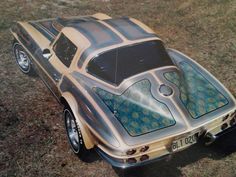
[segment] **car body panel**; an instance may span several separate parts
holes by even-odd
[[[183,75],[182,77],[178,72],[168,72],[164,74],[164,77],[170,82],[174,84],[178,87],[180,94],[180,99],[189,113],[193,119],[197,119],[202,117],[204,115],[222,107],[228,104],[228,101],[225,96],[221,93],[207,80],[202,76],[200,72],[195,69],[189,64],[186,62],[182,62],[179,64],[182,71]]]
[[[168,108],[164,103],[157,100],[152,96],[151,89],[151,84],[149,80],[145,79],[135,83],[131,86],[124,92],[120,95],[116,95],[99,88],[94,88],[94,90],[99,96],[114,115],[120,122],[131,136],[139,136],[154,131],[171,126],[175,125],[176,122]]]
[[[208,133],[214,137],[224,131],[221,125],[226,124],[231,127],[230,122],[236,115],[236,105],[234,97],[218,80],[202,67],[190,58],[175,50],[171,49],[165,49],[173,63],[168,65],[141,72],[125,79],[118,85],[111,84],[89,73],[87,67],[90,61],[106,52],[120,48],[150,41],[161,40],[150,28],[133,18],[122,18],[114,19],[104,14],[96,14],[91,16],[50,19],[26,22],[19,22],[12,29],[13,36],[24,48],[31,58],[34,68],[47,86],[60,102],[63,98],[70,106],[84,137],[86,148],[90,149],[95,146],[103,152],[107,158],[114,159],[114,163],[126,167],[132,165],[127,161],[131,158],[135,158],[139,164],[142,156],[147,154],[150,160],[174,153],[171,147],[173,141],[193,134],[199,137]],[[62,34],[66,36],[77,48],[69,67],[65,66],[57,56],[53,48]],[[43,57],[43,49],[49,49],[52,55],[49,59]],[[133,149],[137,150],[135,154],[130,155],[126,152]],[[142,152],[142,147],[149,147],[147,151]]]

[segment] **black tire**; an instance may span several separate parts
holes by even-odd
[[[21,44],[20,44],[15,40],[14,39],[12,47],[16,62],[18,66],[23,73],[28,75],[31,76],[36,76],[36,74],[32,66],[32,63],[30,57],[26,51],[24,49]],[[21,62],[23,63],[20,63],[20,60],[23,60],[19,58],[22,56],[24,56],[24,61]],[[24,63],[26,64],[21,64]]]
[[[86,149],[82,135],[79,125],[76,122],[76,120],[74,116],[72,111],[71,110],[67,105],[64,109],[63,114],[64,118],[65,126],[66,131],[68,140],[72,150],[81,160],[86,161],[86,156],[87,156],[89,152],[90,151]],[[74,139],[74,142],[72,139],[72,135],[68,133],[72,130],[77,131],[77,136],[75,132],[74,133],[74,138],[78,138],[79,139]],[[71,121],[74,121],[75,127],[70,127]],[[69,122],[70,120],[70,124]]]

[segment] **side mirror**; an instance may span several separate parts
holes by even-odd
[[[43,57],[47,59],[49,59],[52,55],[49,49],[44,49],[42,52]]]

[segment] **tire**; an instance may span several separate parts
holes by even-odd
[[[72,150],[81,160],[86,161],[86,157],[89,152],[90,151],[86,149],[80,128],[78,124],[77,125],[76,120],[73,114],[73,113],[69,107],[65,107],[63,113],[64,118],[65,126],[66,131],[68,140]]]
[[[13,51],[15,58],[17,64],[21,71],[25,74],[32,76],[36,76],[36,74],[32,66],[32,63],[30,57],[24,49],[21,44],[20,44],[16,41],[14,41],[13,44]]]

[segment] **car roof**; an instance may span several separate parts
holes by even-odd
[[[127,45],[132,43],[144,41],[148,39],[153,40],[153,38],[160,39],[151,29],[139,21],[135,19],[126,17],[116,18],[111,18],[107,15],[106,18],[98,18],[95,16],[88,16],[80,18],[57,18],[56,22],[62,26],[68,28],[72,28],[78,32],[78,35],[83,35],[87,40],[90,44],[82,53],[78,62],[78,67],[81,68],[85,61],[91,59],[91,55],[93,52],[95,56],[96,51],[104,52],[108,48],[114,47],[114,48]],[[76,37],[73,37],[73,41],[77,40]],[[75,43],[81,42],[80,40]],[[100,49],[105,49],[103,50]]]

